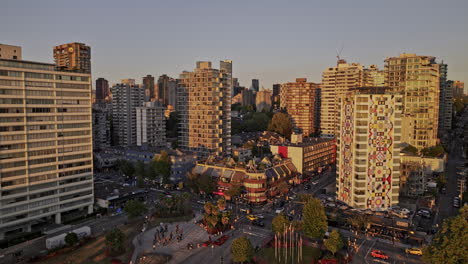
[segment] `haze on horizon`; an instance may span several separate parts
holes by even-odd
[[[344,47],[340,56],[350,62],[358,62],[365,65],[376,64],[382,68],[385,57],[396,56],[403,52],[434,56],[448,64],[449,70],[448,79],[467,81],[468,63],[468,15],[468,1],[459,0],[439,1],[431,0],[395,1],[293,1],[265,0],[213,1],[209,0],[191,1],[172,0],[168,1],[93,1],[89,0],[73,1],[46,0],[42,1],[4,0],[0,12],[0,43],[22,46],[24,60],[52,62],[52,48],[56,45],[71,42],[82,42],[92,47],[93,79],[104,77],[112,83],[124,78],[134,78],[140,83],[143,76],[150,74],[156,77],[165,73],[176,78],[184,70],[193,70],[197,60],[211,60],[217,69],[221,59],[232,59],[234,66],[234,77],[238,77],[241,85],[249,87],[251,78],[260,78],[260,85],[270,89],[272,84],[292,81],[298,77],[304,77],[313,82],[321,82],[321,74],[324,69],[336,65],[336,52]]]

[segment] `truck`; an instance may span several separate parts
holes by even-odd
[[[66,244],[65,242],[65,238],[67,234],[73,232],[77,234],[79,239],[81,239],[84,237],[90,236],[91,234],[91,228],[88,226],[82,226],[84,227],[77,228],[72,230],[72,231],[65,233],[52,237],[46,239],[46,247],[48,250],[60,247]]]

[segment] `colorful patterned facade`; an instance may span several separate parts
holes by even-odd
[[[381,88],[363,88],[353,90],[341,97],[341,107],[340,132],[337,143],[337,178],[338,199],[356,208],[379,210],[384,210],[398,203],[400,168],[400,155],[402,96],[397,93],[390,93]]]

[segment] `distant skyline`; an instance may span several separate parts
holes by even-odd
[[[349,62],[356,62],[366,65],[375,64],[382,68],[384,59],[404,52],[437,57],[438,62],[444,61],[449,67],[448,79],[467,81],[468,63],[468,1],[459,0],[443,1],[427,0],[397,1],[249,1],[245,0],[231,1],[183,1],[179,0],[163,1],[61,1],[45,0],[41,1],[3,0],[0,12],[0,43],[22,46],[24,60],[53,62],[52,50],[55,45],[72,42],[81,42],[91,46],[93,86],[94,80],[100,77],[107,78],[111,84],[125,78],[135,78],[139,84],[144,76],[150,74],[156,77],[165,74],[177,78],[182,71],[195,69],[195,61],[204,60],[212,61],[215,68],[219,68],[219,61],[225,59],[233,60],[233,72],[243,86],[249,87],[252,79],[260,79],[260,87],[271,89],[272,84],[290,82],[302,76],[313,82],[321,82],[321,74],[324,69],[336,65],[336,53],[343,46],[341,57]]]

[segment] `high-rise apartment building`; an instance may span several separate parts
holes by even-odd
[[[221,71],[211,67],[211,62],[197,62],[197,68],[192,72],[183,71],[180,75],[178,86],[178,108],[180,112],[180,132],[179,143],[182,149],[194,151],[201,155],[228,155],[231,151],[231,89],[230,85],[231,81],[229,75]]]
[[[108,102],[99,102],[92,105],[92,113],[93,149],[96,150],[100,150],[111,146],[111,139],[112,135],[111,130],[112,104]]]
[[[272,94],[271,90],[267,90],[262,88],[256,95],[256,111],[259,112],[266,111],[270,111],[272,104],[271,100],[272,96]]]
[[[273,84],[272,91],[273,89],[272,97],[272,101],[273,105],[275,105],[279,106],[280,102],[280,94],[281,84]]]
[[[384,71],[378,69],[377,65],[371,65],[367,68],[364,68],[363,77],[364,78],[363,82],[363,86],[368,87],[383,87],[384,85]]]
[[[249,89],[245,89],[241,91],[242,102],[242,106],[254,106],[256,102],[256,95],[255,91]]]
[[[292,120],[295,128],[299,128],[304,135],[308,136],[317,132],[318,132],[319,122],[319,109],[320,85],[312,82],[307,82],[307,78],[297,78],[295,82],[286,83],[281,85],[280,104],[281,108],[286,109]]]
[[[339,119],[338,115],[339,113],[338,106],[338,98],[350,88],[364,87],[364,67],[358,63],[353,63],[349,64],[344,60],[339,60],[336,67],[327,68],[322,75],[321,96],[320,119],[320,130],[323,137],[334,137],[336,133],[336,125]]]
[[[143,78],[143,83],[142,81],[145,91],[145,95],[148,96],[150,101],[154,101],[152,100],[155,99],[156,93],[155,83],[155,79],[152,75],[148,75],[144,77]]]
[[[385,210],[390,207],[398,204],[400,168],[400,141],[402,134],[402,122],[401,118],[402,108],[402,95],[382,87],[372,87],[354,89],[342,94],[340,98],[340,120],[338,125],[337,144],[337,199],[355,208],[377,210]]]
[[[145,99],[145,90],[143,86],[138,85],[116,84],[111,88],[112,94],[112,107],[113,137],[113,141],[114,145],[123,146],[135,146],[137,142],[136,119],[136,107],[142,106]]]
[[[439,101],[439,125],[438,129],[439,137],[441,137],[447,133],[452,127],[452,120],[453,98],[453,81],[447,80],[447,74],[448,66],[442,62],[439,65],[439,70],[440,76],[439,80],[440,84]]]
[[[404,99],[403,120],[403,135],[402,142],[412,145],[419,149],[436,145],[437,141],[439,117],[440,71],[440,66],[435,62],[435,58],[430,56],[418,56],[415,54],[402,54],[398,57],[390,57],[385,60],[385,85],[402,94]]]
[[[177,80],[164,74],[159,77],[157,84],[158,88],[157,99],[162,105],[166,106],[170,106],[174,109],[176,108],[177,86]]]
[[[146,102],[140,107],[136,107],[136,120],[137,146],[147,145],[153,147],[158,148],[162,148],[167,145],[166,138],[165,118],[164,114],[165,108],[158,102]]]
[[[93,213],[93,169],[91,103],[91,75],[87,73],[59,71],[54,64],[17,60],[0,59],[0,132],[0,240],[8,238],[22,232],[40,231],[49,222],[61,223],[69,218],[71,214],[82,213]]]
[[[136,80],[134,79],[129,78],[127,79],[121,79],[121,84],[133,86],[137,85],[136,84]]]
[[[91,73],[91,48],[82,43],[78,43],[74,42],[57,46],[54,47],[53,51],[56,67],[60,70],[65,70],[81,72],[86,73]]]
[[[16,46],[3,44],[0,43],[0,59],[20,60],[22,60],[22,49],[20,46]]]
[[[252,79],[251,90],[256,91],[254,92],[258,92],[260,87],[259,82],[259,80],[257,79]]]
[[[110,94],[110,90],[109,85],[107,80],[103,78],[100,78],[96,79],[96,98],[95,96],[96,102],[101,102],[109,99]]]
[[[464,94],[464,82],[458,81],[454,81],[453,86],[453,96],[459,98],[457,97],[462,97]]]

